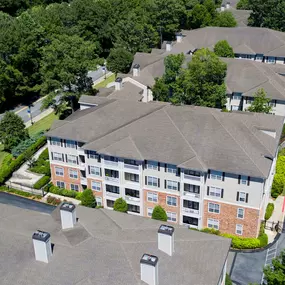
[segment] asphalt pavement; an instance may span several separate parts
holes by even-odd
[[[0,203],[5,204],[7,204],[21,208],[40,212],[44,213],[51,214],[52,212],[56,207],[51,205],[46,204],[32,200],[18,196],[3,192],[0,192]]]

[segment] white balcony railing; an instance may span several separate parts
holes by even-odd
[[[119,178],[112,177],[106,176],[105,177],[106,182],[107,181],[119,183]]]
[[[184,179],[195,181],[200,181],[200,177],[199,176],[195,176],[186,174],[184,174]]]
[[[78,154],[79,155],[80,155],[84,156],[85,154],[85,153],[84,149],[83,149],[79,147],[77,148]]]
[[[183,207],[183,211],[186,213],[199,214],[199,210],[196,210],[188,208]]]
[[[126,200],[135,202],[139,202],[140,200],[140,198],[130,196],[126,195],[125,198],[126,196]]]
[[[128,164],[125,163],[124,166],[124,168],[135,170],[139,170],[139,166],[138,165],[134,165]]]
[[[187,196],[196,198],[200,198],[200,194],[195,193],[186,191],[184,191],[184,195]]]
[[[106,191],[106,195],[109,196],[114,197],[118,197],[121,195],[119,193],[115,193]]]
[[[82,177],[80,178],[81,184],[86,185],[87,185],[87,179],[84,177]]]
[[[117,167],[119,164],[119,163],[115,161],[105,160],[104,159],[104,164],[109,166],[113,166]]]

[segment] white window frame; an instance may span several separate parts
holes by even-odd
[[[98,192],[101,192],[102,185],[101,182],[97,181],[91,181],[91,189]],[[94,186],[95,185],[97,186]]]
[[[51,145],[57,146],[61,146],[61,139],[57,138],[51,138]]]
[[[66,147],[71,148],[76,148],[76,142],[72,140],[66,140],[65,143]]]
[[[90,165],[90,175],[99,176],[100,176],[100,167],[94,166],[95,165]],[[95,173],[92,173],[93,172]]]
[[[158,203],[158,193],[152,192],[147,192],[147,201],[150,202],[154,203]]]
[[[178,191],[178,183],[177,181],[167,180],[166,181],[166,187],[169,191],[170,190]]]
[[[240,192],[239,193],[239,202],[246,203],[246,197],[247,193],[242,191]],[[244,198],[240,196],[243,196],[244,194]]]
[[[167,221],[170,222],[177,222],[177,213],[175,212],[167,212]]]
[[[149,186],[158,187],[158,177],[151,176],[147,176],[147,185]],[[156,181],[156,182],[153,181],[157,180]]]
[[[158,170],[158,162],[152,161],[147,161],[147,168],[150,169],[154,170]]]
[[[274,57],[268,57],[267,62],[270,63],[276,63],[276,58]]]
[[[221,198],[222,194],[222,188],[218,187],[210,186],[209,189],[209,196],[219,198]]]
[[[62,153],[54,152],[52,152],[52,160],[57,161],[61,161],[62,163],[63,159]]]
[[[209,228],[213,228],[217,230],[219,230],[219,220],[210,218],[208,218],[207,221],[207,227]]]
[[[247,185],[248,181],[248,177],[246,176],[241,175],[240,182],[240,184]]]
[[[71,183],[70,185],[70,189],[74,191],[79,191],[79,186],[80,185]],[[78,189],[75,189],[76,188]]]
[[[220,204],[215,203],[211,202],[209,202],[208,205],[208,211],[209,213],[220,214]],[[210,205],[213,205],[213,207],[210,207]],[[217,210],[218,208],[218,212]]]
[[[232,99],[235,100],[241,100],[242,97],[240,93],[237,93],[233,92]]]
[[[153,208],[149,207],[147,209],[147,216],[150,217],[152,216]]]
[[[65,182],[61,181],[56,181],[56,185],[57,187],[65,189],[65,184]],[[58,184],[63,184],[64,186],[64,187],[61,187],[61,185],[59,186]]]
[[[77,164],[77,157],[78,156],[74,155],[67,154],[66,159],[67,157],[67,163],[72,164]]]
[[[170,173],[176,174],[177,170],[177,167],[175,165],[168,164],[166,165],[167,169],[167,172]]]
[[[218,180],[222,181],[222,172],[218,171],[211,171],[210,178],[214,180]]]
[[[166,196],[166,202],[168,206],[177,207],[177,197],[171,196]],[[170,201],[168,201],[169,198]],[[175,203],[172,202],[176,201],[175,202]]]
[[[78,179],[78,171],[74,169],[69,169],[69,178],[74,179]]]
[[[243,208],[238,208],[237,211],[237,218],[240,219],[244,219],[245,211],[245,209]],[[242,211],[242,218],[239,212],[241,209]]]
[[[64,177],[64,168],[60,167],[55,167],[55,175],[57,176]]]
[[[96,198],[96,202],[97,206],[102,206],[103,202],[103,201],[102,197],[98,196]]]
[[[240,224],[236,224],[236,228],[235,233],[238,235],[243,235],[243,225]]]

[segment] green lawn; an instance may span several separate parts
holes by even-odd
[[[4,159],[8,154],[7,152],[3,151],[4,147],[1,143],[0,145],[0,168],[2,163],[2,162]]]
[[[32,136],[41,131],[44,131],[50,128],[52,124],[55,119],[58,119],[58,116],[53,113],[50,114],[39,121],[35,123],[31,126],[28,129],[29,135]]]
[[[96,89],[102,88],[108,86],[106,85],[114,81],[115,81],[115,74],[113,74],[105,80],[101,82],[94,86],[95,90]]]

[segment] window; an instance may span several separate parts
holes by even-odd
[[[101,191],[101,182],[96,181],[92,181],[91,184],[91,185],[92,190],[99,191],[97,192]]]
[[[177,220],[177,214],[174,212],[167,212],[167,221],[172,222],[176,222]]]
[[[213,228],[217,230],[219,229],[219,220],[215,219],[213,219],[209,218],[207,221],[207,227],[209,228]]]
[[[105,176],[115,178],[119,178],[119,172],[115,170],[105,169]]]
[[[239,106],[231,105],[231,111],[238,111],[239,110]]]
[[[67,158],[67,162],[73,164],[77,164],[77,156],[73,155],[68,155],[66,156]]]
[[[114,201],[110,200],[107,199],[106,201],[107,203],[107,207],[113,208],[114,206]]]
[[[240,179],[241,184],[246,185],[247,185],[247,180],[248,180],[247,176],[241,176],[241,181]]]
[[[197,226],[198,226],[198,218],[189,217],[187,216],[183,216],[183,223],[186,224]]]
[[[158,162],[148,161],[147,162],[147,168],[149,169],[158,170]]]
[[[218,204],[213,203],[209,203],[208,206],[208,212],[216,213],[219,214],[220,212],[220,205]]]
[[[56,176],[64,176],[64,169],[59,167],[55,167],[55,172]]]
[[[244,192],[237,192],[237,201],[245,203],[249,202],[248,201],[248,194]]]
[[[69,169],[69,177],[75,179],[79,178],[78,177],[78,171],[73,169]]]
[[[140,198],[140,192],[138,190],[128,189],[130,188],[125,188],[125,195],[137,198]]]
[[[137,174],[129,173],[125,173],[125,180],[135,182],[137,182],[138,184],[139,180],[139,175]]]
[[[175,206],[176,208],[177,204],[177,198],[172,196],[167,196],[167,205],[171,206]]]
[[[126,159],[124,159],[124,162],[125,164],[134,165],[138,166],[139,164],[136,160]]]
[[[261,54],[256,54],[256,60],[262,61],[263,59],[263,55]]]
[[[237,211],[237,218],[242,219],[244,219],[244,209],[242,208],[238,208]]]
[[[66,147],[71,148],[76,148],[76,142],[71,140],[66,140]]]
[[[89,171],[91,175],[97,176],[101,176],[101,171],[99,170],[102,170],[98,167],[94,166],[89,166]]]
[[[65,188],[65,183],[61,181],[56,181],[56,183],[57,187],[61,188]]]
[[[276,107],[276,100],[271,100],[273,101],[269,102],[269,106],[274,107]]]
[[[168,173],[172,173],[176,174],[177,170],[176,166],[175,165],[167,164],[167,171]]]
[[[188,184],[185,183],[184,186],[184,191],[198,194],[200,193],[200,186]]]
[[[147,208],[147,216],[151,217],[152,216],[153,208]]]
[[[57,138],[52,138],[51,141],[51,145],[61,146],[61,139]]]
[[[70,189],[75,191],[79,191],[79,185],[75,184],[70,184]]]
[[[118,186],[108,185],[106,183],[106,192],[115,193],[116,194],[120,194],[120,190]]]
[[[158,185],[158,181],[159,181],[157,177],[147,176],[147,185],[152,186],[153,186],[157,187]]]
[[[52,153],[52,159],[56,161],[63,161],[63,155],[61,153],[53,152]]]
[[[97,206],[102,206],[102,197],[96,196],[96,202]]]
[[[128,212],[140,213],[140,207],[136,205],[128,204]]]
[[[216,187],[211,187],[213,186],[209,187],[209,194],[207,195],[214,197],[222,198],[222,195],[223,189]]]
[[[147,201],[150,202],[157,203],[158,201],[158,195],[157,193],[149,192],[147,194]]]
[[[183,200],[183,207],[186,208],[197,210],[199,210],[199,202],[196,202],[187,200]]]
[[[200,177],[200,172],[193,171],[191,170],[185,169],[184,172],[184,174],[194,176]]]
[[[235,91],[232,95],[232,99],[235,100],[240,100],[241,98],[241,93],[235,93]]]
[[[275,57],[268,57],[268,63],[275,63]]]
[[[218,180],[222,180],[222,172],[216,171],[211,171],[211,176],[210,174],[211,179]]]
[[[108,161],[117,162],[118,162],[118,158],[117,157],[109,156],[104,156],[104,159]]]
[[[96,159],[98,156],[95,151],[89,151],[89,158],[92,159]]]
[[[178,187],[178,182],[176,181],[166,180],[166,189],[173,190],[179,190]]]
[[[237,224],[236,225],[236,234],[238,235],[242,235],[243,233],[243,225]]]

